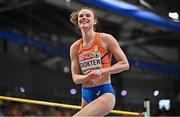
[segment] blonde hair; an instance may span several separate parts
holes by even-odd
[[[70,14],[70,22],[78,29],[79,29],[78,24],[78,15],[81,10],[86,9],[92,11],[94,15],[94,19],[95,19],[97,23],[97,17],[96,17],[94,9],[88,7],[84,7],[79,10],[75,11]],[[95,27],[94,28],[95,30]]]

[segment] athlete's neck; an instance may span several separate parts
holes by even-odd
[[[95,31],[91,30],[88,31],[84,32],[86,31],[81,31],[82,35],[83,43],[86,44],[91,43],[94,39],[95,35]]]

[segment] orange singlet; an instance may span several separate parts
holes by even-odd
[[[79,56],[79,62],[80,68],[83,74],[86,74],[87,70],[90,70],[104,68],[109,67],[111,66],[111,62],[112,54],[111,52],[105,49],[104,48],[101,44],[101,41],[100,34],[96,32],[93,44],[88,48],[84,48],[83,45],[83,41],[81,37],[80,42],[78,54]]]

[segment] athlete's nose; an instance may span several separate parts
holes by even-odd
[[[86,17],[87,16],[83,15],[82,19],[85,19]]]

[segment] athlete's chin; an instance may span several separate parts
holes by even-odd
[[[80,28],[88,28],[90,26],[85,25],[81,25]]]
[[[88,26],[81,26],[80,29],[85,30],[90,29],[90,27]]]
[[[81,24],[80,27],[83,28],[89,28],[91,26],[88,24]]]

